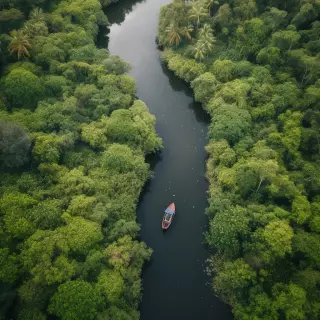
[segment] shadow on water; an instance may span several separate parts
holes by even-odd
[[[186,96],[191,97],[193,96],[192,90],[188,87],[186,83],[185,83],[180,79],[176,76],[173,74],[175,73],[168,69],[168,68],[164,62],[160,62],[162,71],[167,77],[170,85],[173,90],[179,92],[179,91],[184,92]]]
[[[151,154],[146,156],[146,161],[150,166],[150,170],[153,171],[154,171],[155,168],[158,162],[159,163],[162,159],[162,153],[160,150],[159,152]]]
[[[97,36],[96,42],[96,46],[101,49],[102,48],[108,48],[109,40],[109,36],[110,30],[108,26],[100,26],[99,28],[99,32]]]
[[[164,62],[160,62],[162,71],[168,78],[170,85],[172,89],[178,92],[184,92],[186,96],[194,98],[193,97],[193,93],[191,89],[187,84],[177,77],[175,76],[173,71],[169,70],[165,63]],[[193,100],[194,101],[188,104],[188,108],[193,110],[195,116],[197,121],[203,123],[210,124],[210,116],[205,112],[200,103],[196,102]]]
[[[109,12],[113,12],[110,20],[109,21],[110,24],[121,24],[125,19],[126,15],[132,12],[134,5],[140,3],[147,1],[145,0],[120,0],[122,4],[116,3],[112,4],[105,9],[105,13]],[[99,28],[99,32],[96,40],[96,44],[98,48],[108,48],[109,40],[109,35],[110,31],[109,26],[102,26]],[[108,14],[108,19],[110,15]]]
[[[162,155],[162,151],[158,151],[157,153],[153,153],[146,156],[146,161],[149,165],[151,173],[152,171],[151,177],[145,184],[141,193],[140,194],[138,204],[142,200],[147,193],[152,191],[151,188],[152,180],[154,177],[153,178],[153,173],[155,169],[157,164],[161,162],[163,159]]]
[[[194,103],[190,103],[188,106],[189,109],[193,110],[194,115],[196,120],[199,122],[204,123],[208,125],[210,124],[210,117],[203,109],[200,103],[196,102],[192,102]]]
[[[106,11],[110,12],[111,10],[112,12],[112,21],[109,21],[113,24],[121,24],[125,19],[126,15],[132,11],[135,4],[146,2],[146,0],[121,0],[117,3],[115,3],[107,7]]]

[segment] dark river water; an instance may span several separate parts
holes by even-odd
[[[120,0],[118,4],[111,6],[106,12],[111,24],[110,31],[100,33],[99,44],[105,44],[113,54],[118,54],[132,65],[131,74],[137,81],[137,94],[148,106],[157,119],[156,130],[163,139],[165,147],[157,159],[153,161],[154,178],[147,185],[138,208],[138,221],[142,226],[141,237],[154,251],[150,262],[143,271],[143,298],[140,308],[142,320],[189,320],[193,319],[206,320],[220,319],[224,320],[233,319],[227,307],[214,297],[208,284],[209,280],[204,271],[207,253],[203,244],[203,234],[207,222],[205,214],[207,183],[204,176],[206,154],[205,150],[208,118],[199,105],[193,102],[192,92],[186,84],[175,77],[161,62],[155,41],[160,7],[170,1],[166,0],[156,0],[138,1]],[[161,228],[161,222],[165,207],[174,201],[176,205],[176,215],[170,229],[164,234]]]

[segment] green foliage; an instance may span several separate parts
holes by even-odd
[[[247,20],[253,18],[257,12],[256,1],[254,0],[234,0],[234,4],[233,10],[235,17],[241,21]]]
[[[15,8],[11,8],[9,9],[4,9],[0,11],[0,33],[7,33],[13,29],[18,29],[21,25],[24,19],[24,17],[23,13],[19,10]]]
[[[303,85],[313,83],[318,80],[320,71],[319,66],[319,55],[314,57],[309,55],[307,51],[303,49],[292,50],[289,54],[289,64],[295,67],[297,77]]]
[[[205,9],[201,4],[194,4],[191,9],[190,12],[189,19],[192,21],[196,22],[197,28],[198,28],[202,19],[208,16],[208,14]]]
[[[273,31],[279,29],[285,25],[286,20],[288,13],[287,11],[281,10],[280,10],[276,7],[271,7],[269,10],[262,14],[263,19],[266,24],[268,25],[268,29],[270,29]]]
[[[212,67],[212,71],[213,73],[219,81],[224,82],[228,82],[228,81],[232,80],[232,76],[234,65],[232,61],[230,60],[216,60],[213,65]]]
[[[236,0],[211,2],[197,0],[189,4],[181,2],[180,6],[168,5],[161,9],[158,38],[165,49],[162,57],[177,76],[190,83],[196,100],[201,103],[210,116],[207,168],[206,176],[209,182],[207,214],[209,218],[209,229],[204,236],[212,254],[209,264],[214,292],[224,301],[230,304],[236,320],[318,319],[320,310],[318,290],[319,286],[319,259],[320,212],[319,197],[320,187],[319,118],[320,84],[319,1]],[[168,43],[163,40],[165,27],[173,20],[177,26],[186,25],[190,22],[197,26],[197,32],[190,42],[182,42],[178,48],[167,49]],[[199,39],[206,25],[210,25],[217,40],[209,55],[205,49],[205,43]],[[194,64],[201,59],[201,70],[191,77],[186,76],[187,66]],[[210,17],[199,15],[204,5],[208,5]]]
[[[209,24],[204,24],[204,26],[198,30],[198,39],[194,48],[193,51],[194,56],[196,60],[203,60],[205,56],[207,56],[213,51],[216,40],[213,34],[213,30]]]
[[[248,61],[242,60],[243,61],[236,62],[234,63],[233,74],[234,77],[246,77],[250,75],[253,69],[253,65]]]
[[[255,18],[250,20],[246,20],[243,25],[238,27],[236,33],[237,41],[236,45],[239,51],[242,55],[247,56],[251,54],[256,54],[262,46],[266,37],[267,29],[266,31],[265,26],[262,20],[258,18]]]
[[[124,220],[118,220],[114,225],[113,229],[110,231],[109,236],[108,235],[109,240],[114,240],[120,237],[127,235],[132,236],[130,237],[135,238],[138,234],[140,230],[140,228],[136,223],[135,221],[128,221],[128,222]]]
[[[273,67],[275,67],[281,65],[283,62],[280,51],[280,49],[275,47],[267,47],[260,50],[257,56],[257,60],[259,63],[271,65]]]
[[[106,169],[113,170],[120,173],[124,173],[134,170],[140,174],[146,175],[148,171],[148,166],[144,162],[143,157],[134,155],[132,150],[128,146],[124,145],[116,144],[112,144],[108,149],[103,155],[102,160],[102,164]]]
[[[291,245],[291,241],[294,234],[293,230],[290,226],[286,221],[271,221],[265,228],[263,232],[263,236],[265,240],[270,247],[273,254],[282,258],[288,253],[291,253],[292,250]]]
[[[6,283],[11,283],[15,281],[17,277],[18,269],[17,257],[14,254],[10,255],[10,252],[8,248],[1,248],[0,251],[0,257],[1,265],[0,278],[1,282]]]
[[[193,80],[197,77],[204,73],[206,69],[205,65],[201,63],[198,63],[190,59],[183,58],[181,55],[174,55],[169,61],[168,67],[173,71],[174,71],[176,75],[189,82]],[[166,53],[169,54],[170,56],[170,53]]]
[[[37,137],[35,145],[33,149],[33,152],[34,158],[41,162],[50,162],[48,163],[58,162],[60,157],[60,149],[59,151],[60,140],[58,136],[54,134],[50,134],[52,135],[42,135]]]
[[[54,229],[62,224],[61,218],[63,210],[62,209],[62,201],[57,199],[47,199],[40,202],[35,206],[32,209],[30,213],[30,217],[33,222],[41,229]]]
[[[275,304],[279,310],[281,310],[285,315],[286,319],[299,319],[303,320],[307,318],[303,309],[306,302],[306,294],[305,290],[294,284],[284,285],[279,285],[275,286],[273,290],[273,294],[276,298]]]
[[[112,303],[117,303],[125,288],[124,280],[123,279],[118,271],[112,270],[103,270],[99,276],[98,279],[97,286],[97,290],[99,291],[101,295],[105,297],[107,302]]]
[[[302,224],[304,223],[309,219],[311,215],[310,204],[306,197],[304,196],[299,196],[295,198],[292,204],[292,211],[293,217],[298,224]]]
[[[23,128],[16,124],[0,120],[0,157],[2,165],[6,167],[19,167],[28,162],[29,158],[29,152],[31,144],[30,139],[27,133]]]
[[[225,139],[232,145],[236,143],[248,133],[250,129],[251,125],[251,118],[248,110],[240,109],[232,105],[226,105],[218,108],[214,113],[215,121],[210,125],[209,130],[209,137],[216,140]]]
[[[281,30],[283,31],[278,31],[272,35],[272,44],[277,47],[282,51],[290,51],[297,44],[301,37],[299,33],[294,30]]]
[[[115,306],[112,306],[104,312],[98,315],[97,319],[100,320],[112,319],[117,320],[138,320],[139,318],[139,314],[138,316],[137,312],[131,312],[129,313]]]
[[[130,65],[124,61],[118,56],[116,55],[112,55],[102,61],[102,63],[107,71],[109,73],[118,75],[126,73],[130,71]]]
[[[228,27],[231,21],[232,13],[229,3],[228,5],[227,3],[220,6],[219,7],[216,14],[214,18],[214,22],[217,23],[222,30],[225,29],[227,32],[224,33],[227,34],[229,33]]]
[[[320,237],[318,234],[310,233],[303,231],[298,231],[295,235],[293,239],[293,246],[294,250],[298,253],[303,253],[307,259],[307,262],[309,262],[311,267],[315,266],[319,269],[320,261],[320,257],[319,250],[320,245],[319,243]]]
[[[46,320],[46,318],[44,314],[38,309],[23,309],[19,314],[18,319],[21,320],[32,320],[37,319],[42,320]]]
[[[42,0],[11,0],[0,4],[0,31],[9,34],[0,34],[1,87],[0,104],[0,158],[1,162],[0,207],[0,262],[1,302],[0,319],[12,318],[25,320],[55,318],[68,320],[75,319],[139,319],[138,305],[141,298],[141,272],[143,264],[151,257],[151,250],[143,243],[137,240],[140,229],[136,222],[136,210],[138,198],[146,181],[150,176],[149,166],[145,161],[145,155],[162,149],[162,141],[155,132],[155,118],[142,101],[136,99],[136,83],[128,73],[130,65],[107,51],[96,47],[95,42],[99,27],[108,24],[99,0],[71,0],[46,2]],[[201,72],[192,69],[194,77]]]
[[[139,269],[145,261],[150,259],[151,253],[151,249],[146,249],[146,245],[144,243],[140,243],[136,241],[133,241],[131,237],[126,235],[111,244],[106,248],[105,253],[109,263],[114,269],[119,271],[122,274],[124,274],[129,266],[134,267]]]
[[[279,318],[279,314],[271,299],[266,293],[260,293],[253,289],[250,295],[250,304],[244,307],[243,305],[239,304],[235,305],[234,313],[237,320],[238,319],[249,320],[251,316],[255,317],[257,319],[276,320]]]
[[[249,219],[244,208],[239,207],[235,207],[228,210],[228,211],[219,213],[211,220],[210,225],[209,233],[207,235],[207,241],[211,246],[217,248],[221,252],[231,257],[236,256],[239,254],[241,247],[241,239],[244,239],[249,230],[248,223],[249,225]]]
[[[221,263],[222,261],[213,261],[213,269],[219,273],[215,278],[213,283],[213,287],[216,293],[221,295],[222,299],[226,302],[232,302],[237,296],[240,297],[245,293],[246,287],[251,286],[255,284],[257,276],[255,271],[247,264],[245,262],[243,259],[238,259],[233,262],[229,261],[223,261],[223,266]]]
[[[42,96],[44,92],[44,89],[39,78],[31,72],[21,68],[18,68],[13,70],[5,77],[4,82],[4,91],[10,107],[35,107],[37,102]]]
[[[208,102],[211,97],[212,96],[213,96],[217,89],[218,82],[216,78],[212,73],[208,72],[206,72],[201,75],[191,82],[191,87],[193,88],[195,96],[195,100],[204,103]]]
[[[25,69],[29,71],[38,76],[40,76],[42,75],[42,71],[41,67],[40,67],[35,64],[28,61],[20,61],[15,63],[14,63],[7,66],[5,73],[9,73],[13,70],[19,68]]]
[[[8,47],[8,49],[11,55],[13,54],[17,54],[18,61],[22,57],[30,57],[29,49],[33,47],[32,46],[29,41],[28,35],[26,35],[24,31],[18,30],[20,31],[14,30],[10,33],[11,37],[11,41]]]
[[[170,45],[174,45],[177,46],[181,43],[182,39],[179,28],[176,24],[172,23],[171,23],[165,30],[168,36],[168,38]]]
[[[312,22],[316,19],[317,19],[319,12],[317,7],[320,4],[316,4],[306,3],[300,7],[300,11],[293,17],[292,22],[294,24],[298,27],[296,28],[300,28],[303,26],[308,26],[308,24]]]
[[[61,96],[65,88],[67,87],[68,83],[67,79],[65,77],[61,76],[52,75],[50,76],[45,77],[44,82],[45,94],[48,96],[53,96],[58,97],[56,96]]]
[[[58,316],[63,320],[88,319],[95,319],[99,308],[102,303],[102,298],[96,291],[90,283],[80,280],[75,280],[73,281],[69,281],[63,284],[58,287],[58,291],[54,294],[50,302],[49,308],[49,312]]]
[[[60,231],[71,251],[77,254],[87,254],[90,250],[93,247],[102,240],[103,237],[101,231],[101,226],[97,223],[86,220],[81,217],[77,217],[71,218],[68,217],[68,222],[67,226],[59,228],[58,231]]]

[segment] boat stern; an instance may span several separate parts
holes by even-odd
[[[162,221],[162,228],[163,230],[167,230],[169,228],[170,224],[170,223],[166,221]]]

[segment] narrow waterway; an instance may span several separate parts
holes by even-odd
[[[106,11],[111,25],[105,40],[111,53],[120,55],[123,59],[131,63],[132,69],[131,73],[137,83],[137,94],[148,106],[157,119],[156,130],[163,139],[165,146],[154,166],[154,177],[148,185],[138,207],[138,222],[142,225],[141,238],[154,250],[151,261],[144,270],[143,279],[143,299],[140,307],[142,320],[187,320],[191,319],[208,320],[218,319],[227,320],[232,318],[228,308],[213,296],[204,271],[207,254],[203,245],[203,232],[207,222],[205,215],[207,182],[204,177],[206,155],[204,148],[206,141],[208,118],[199,105],[193,102],[192,93],[186,84],[176,78],[161,62],[155,41],[160,7],[170,1],[166,0],[149,0],[145,1],[121,0]],[[162,233],[161,222],[165,207],[173,201],[176,205],[177,211],[175,219],[168,232]],[[100,34],[99,42],[103,44],[103,35]]]

